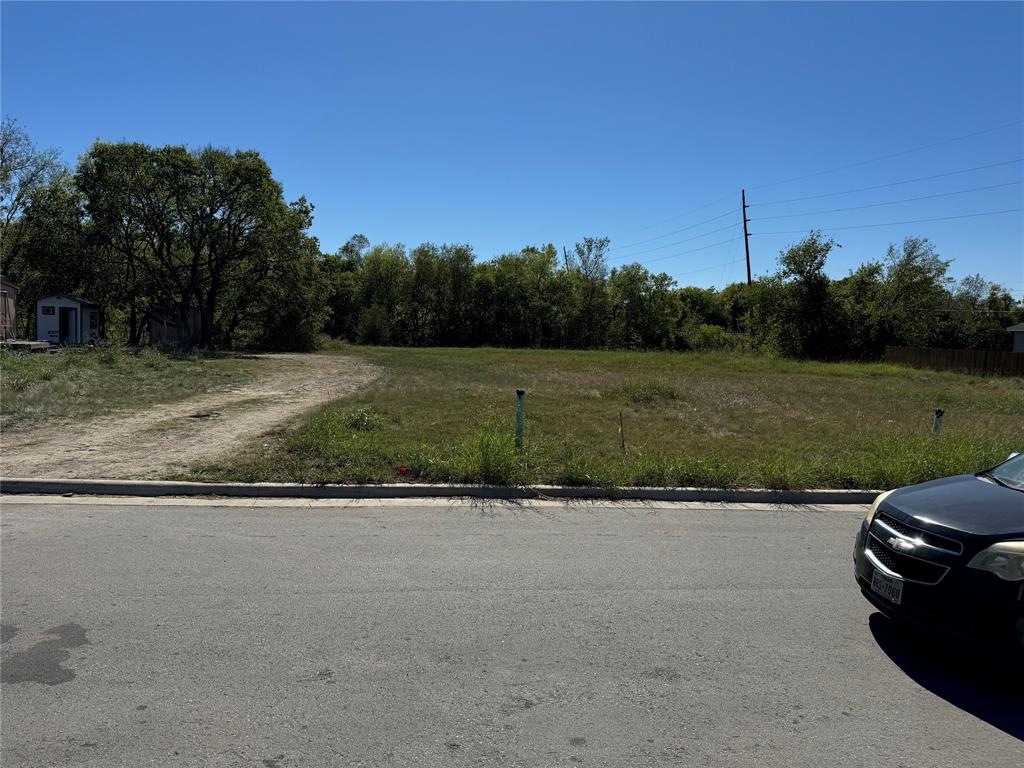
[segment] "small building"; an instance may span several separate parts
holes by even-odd
[[[37,340],[49,342],[56,345],[74,345],[87,344],[99,338],[99,305],[86,299],[62,294],[41,297],[37,302]]]
[[[1024,322],[1007,328],[1007,331],[1013,334],[1012,339],[1013,340],[1012,347],[1012,352],[1020,352],[1024,353]]]
[[[0,274],[0,339],[5,340],[17,338],[16,308],[17,286],[4,276]]]

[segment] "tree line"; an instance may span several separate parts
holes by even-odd
[[[148,343],[147,321],[155,316],[175,323],[180,348],[313,350],[325,336],[366,344],[701,350],[744,349],[814,359],[879,359],[887,345],[1009,349],[1007,326],[1024,320],[1024,301],[1015,301],[1008,289],[976,276],[953,282],[946,262],[926,238],[909,237],[840,280],[826,275],[827,257],[839,244],[815,231],[780,254],[777,271],[750,284],[736,282],[720,290],[678,285],[668,274],[652,272],[641,264],[608,267],[609,239],[589,237],[559,251],[551,243],[479,260],[470,245],[424,243],[411,249],[354,236],[335,253],[324,253],[312,234],[313,206],[304,198],[288,202],[265,161],[254,151],[95,142],[71,169],[62,166],[55,151],[39,151],[13,119],[5,119],[0,130],[0,271],[19,285],[18,308],[21,335],[31,335],[36,298],[53,292],[84,295],[103,306],[102,332],[134,346]]]

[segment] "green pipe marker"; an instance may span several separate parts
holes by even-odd
[[[521,452],[523,448],[523,427],[525,411],[525,390],[517,389],[516,394],[517,399],[516,404],[515,427],[515,446],[517,451]]]

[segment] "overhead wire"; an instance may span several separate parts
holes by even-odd
[[[698,207],[689,209],[683,212],[651,224],[624,232],[618,234],[617,237],[624,237],[639,232],[654,228],[679,219],[691,214],[705,209],[725,200],[734,198],[736,196],[732,193],[718,198]]]
[[[705,250],[732,242],[728,239],[678,253],[664,255],[646,260],[645,264],[651,262],[674,258]],[[722,262],[709,266],[708,270],[722,266]],[[688,274],[686,273],[675,273],[678,274]],[[696,271],[704,271],[703,269]]]
[[[857,162],[747,188],[748,190],[763,189],[861,166],[990,133],[1024,123],[1023,119]],[[1023,157],[983,165],[876,185],[771,201],[748,204],[748,208],[811,200],[888,188],[1020,163]],[[753,220],[778,219],[864,209],[998,188],[1023,183],[1016,181],[906,199],[795,214],[764,216]],[[833,230],[863,229],[969,218],[1019,212],[1024,208],[1009,209],[903,221],[821,228]],[[621,233],[619,237],[651,229],[706,209],[720,202],[734,197],[733,193],[651,224]],[[636,247],[725,218],[729,212],[721,214],[654,237],[609,249],[613,251]],[[691,237],[632,253],[613,257],[613,261],[627,260],[663,249],[702,238],[731,228],[722,227]],[[728,243],[730,258],[739,233],[734,233],[732,238],[685,251],[646,259],[647,262],[660,261],[702,251]],[[707,267],[675,274],[685,275],[731,265],[735,259]],[[751,235],[795,234],[806,230],[752,232]]]
[[[757,221],[824,214],[886,206],[969,193],[974,192],[1024,184],[1024,180],[1020,180],[983,186],[967,189],[933,194],[891,201],[832,209],[827,209],[797,213],[762,216],[750,219],[750,221]]]
[[[783,180],[755,186],[747,189],[762,189],[840,171],[862,166],[868,164],[906,155],[954,142],[982,135],[1022,124],[1024,120],[1016,120],[1001,125],[946,139],[909,149],[825,170],[815,172]]]
[[[611,251],[629,248],[655,241],[674,234],[692,229],[711,222],[721,219],[734,213],[732,209],[722,214],[682,228],[670,231],[658,236],[635,242],[630,244],[608,248],[609,252]]]
[[[1023,207],[994,211],[988,211],[949,216],[891,222],[833,227],[825,226],[817,226],[813,228],[829,231],[860,229],[921,223],[970,218],[975,217],[997,215],[1024,211]],[[803,233],[808,232],[807,228],[798,230],[759,232],[751,232],[750,235],[770,235]]]
[[[738,231],[741,210],[737,209],[737,215],[734,224],[737,228],[727,249],[727,261],[722,265],[723,269],[719,279],[719,283],[725,284],[726,276],[730,272],[729,268],[735,261],[734,256],[739,235],[739,229]]]
[[[959,170],[882,184],[818,194],[785,199],[748,204],[748,208],[787,203],[855,193],[885,188],[935,179],[996,167],[1023,162],[1024,158],[1018,158]]]
[[[1024,120],[1015,120],[1010,122],[911,148],[845,165],[806,174],[799,176],[749,187],[748,189],[762,189],[840,171],[910,154],[946,144],[967,139],[1001,130],[1022,124]],[[734,198],[734,193],[730,193],[707,203],[653,223],[617,234],[616,237],[625,237],[636,232],[645,231],[705,209],[721,201]]]
[[[727,225],[727,226],[712,230],[677,241],[657,246],[630,254],[621,255],[614,257],[614,260],[629,259],[641,255],[695,240],[713,234],[731,229],[735,225]]]

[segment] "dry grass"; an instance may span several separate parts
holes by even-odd
[[[320,482],[419,480],[469,482],[802,487],[888,487],[988,466],[1024,444],[1024,380],[928,372],[878,364],[806,363],[744,355],[477,349],[411,349],[344,347],[344,353],[368,358],[388,371],[370,390],[314,411],[293,430],[285,430],[231,460],[196,467],[193,476],[210,479],[285,480]],[[526,451],[517,455],[511,440],[516,387],[527,389]],[[931,436],[932,410],[938,406],[947,410],[942,435]],[[625,423],[626,454],[621,453],[618,432],[619,411]]]
[[[173,357],[154,351],[130,352],[120,348],[96,349],[61,349],[54,353],[29,353],[0,350],[0,426],[5,432],[29,428],[45,422],[86,419],[122,410],[134,410],[151,404],[169,402],[251,380],[252,361],[233,357],[207,358],[197,356]]]

